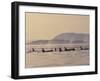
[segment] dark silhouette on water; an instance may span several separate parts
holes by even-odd
[[[44,48],[42,48],[42,52],[45,52]]]
[[[36,49],[32,48],[32,51],[35,52],[35,50]]]
[[[56,47],[55,49],[54,47],[55,53],[57,51]]]
[[[63,49],[59,48],[59,52],[62,52],[62,50]]]
[[[62,52],[69,51],[73,51],[80,50],[78,51],[83,50],[89,50],[89,47],[84,47],[81,46],[77,47],[65,47],[53,48],[37,48],[39,49],[32,48],[31,50],[27,51],[27,53],[34,52],[40,52],[38,53],[42,52],[44,53],[47,52]],[[41,49],[41,50],[40,51],[40,49]]]

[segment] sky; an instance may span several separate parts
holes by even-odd
[[[25,15],[25,19],[26,25],[25,23],[26,29],[26,41],[41,40],[50,40],[54,38],[56,36],[61,34],[62,33],[89,33],[89,16],[87,15],[83,15],[67,14],[58,14],[42,13],[34,13],[26,12]]]

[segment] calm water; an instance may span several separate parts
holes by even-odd
[[[86,44],[63,44],[59,45],[61,44],[52,45],[48,44],[49,45],[26,45],[26,59],[25,57],[26,62],[25,67],[27,68],[42,67],[47,67],[62,66],[70,66],[85,65],[89,65],[89,50],[81,50],[77,49],[74,51],[66,51],[58,52],[60,51],[50,52],[44,52],[46,53],[41,52],[41,48],[44,48],[48,50],[48,49],[55,48],[59,48],[59,47],[63,49],[63,47],[72,48],[79,48],[80,46],[85,47],[90,47]],[[29,51],[33,48],[35,48],[35,49],[40,51],[38,52],[27,52]]]

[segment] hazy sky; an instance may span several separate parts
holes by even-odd
[[[43,14],[39,13],[29,13],[27,12],[25,16],[26,20],[26,39],[27,41],[38,40],[48,40],[52,39],[56,36],[62,33],[72,32],[75,33],[89,33],[89,16],[75,15],[71,15],[55,14],[51,14],[41,13]]]

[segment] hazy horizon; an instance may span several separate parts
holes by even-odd
[[[38,13],[29,13],[27,12],[25,16],[26,18],[26,41],[39,40],[48,40],[52,39],[56,36],[62,33],[89,33],[89,16],[75,15],[68,15],[54,14]]]

